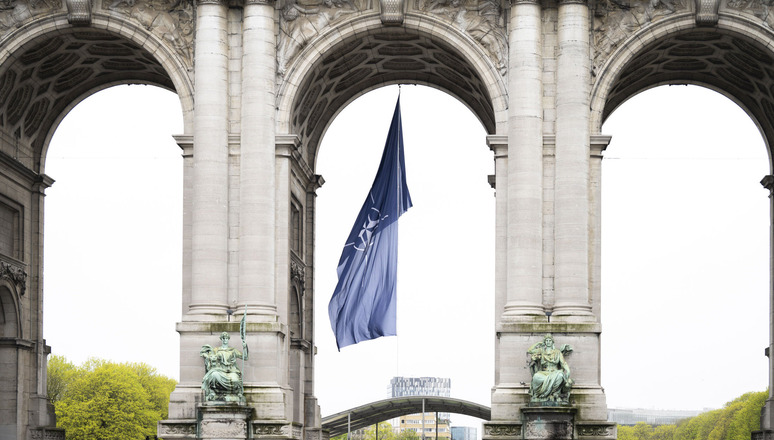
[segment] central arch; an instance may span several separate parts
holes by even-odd
[[[489,134],[494,134],[507,120],[507,97],[504,79],[492,61],[481,49],[456,29],[441,21],[409,14],[401,28],[381,28],[378,16],[364,16],[338,28],[332,28],[304,49],[289,68],[278,94],[278,131],[297,135],[303,138],[308,163],[314,164],[317,149],[327,126],[344,106],[359,96],[375,88],[392,84],[420,84],[444,90],[464,103],[478,118]],[[439,27],[444,28],[443,33],[433,29]]]

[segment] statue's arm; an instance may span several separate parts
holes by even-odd
[[[539,353],[542,348],[544,344],[542,342],[538,342],[534,344],[527,350],[527,353],[532,354]]]

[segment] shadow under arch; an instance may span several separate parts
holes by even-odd
[[[601,71],[591,95],[591,132],[599,132],[606,118],[621,104],[638,93],[657,86],[672,84],[691,84],[705,87],[724,95],[742,108],[756,124],[767,146],[770,165],[772,161],[770,140],[774,140],[774,67],[774,53],[767,47],[772,37],[771,30],[729,17],[722,17],[716,28],[696,28],[693,16],[688,16],[675,20],[670,20],[655,25],[633,35],[619,47]]]
[[[30,150],[20,161],[30,169],[40,174],[44,172],[45,154],[57,126],[72,108],[89,96],[108,87],[124,84],[144,84],[157,86],[177,93],[183,113],[185,132],[189,132],[193,122],[193,84],[184,60],[170,47],[153,34],[132,21],[96,13],[90,27],[71,27],[63,14],[36,21],[22,27],[7,40],[8,44],[0,54],[0,136],[9,144],[19,144]]]
[[[363,16],[333,28],[306,47],[296,58],[279,89],[277,122],[278,132],[298,135],[303,139],[308,163],[314,164],[323,135],[334,118],[346,105],[367,92],[388,85],[404,83],[424,85],[442,90],[457,98],[473,112],[490,135],[504,130],[504,125],[507,121],[507,95],[504,78],[481,48],[461,36],[459,31],[438,20],[415,14],[407,14],[403,26],[394,28],[382,27],[377,15]],[[438,27],[445,27],[444,31],[438,31]]]

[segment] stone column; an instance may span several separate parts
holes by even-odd
[[[507,283],[508,263],[507,259],[508,199],[508,173],[508,137],[499,135],[488,135],[487,144],[494,154],[495,167],[494,184],[496,203],[495,246],[495,322],[499,322],[502,317],[507,297]],[[499,364],[499,341],[496,341],[495,358],[495,365]],[[499,369],[495,369],[495,383],[499,383]]]
[[[242,114],[240,159],[239,292],[238,307],[247,306],[249,315],[256,315],[256,320],[272,322],[277,321],[277,311],[275,277],[275,120],[275,53],[274,6],[265,0],[247,0],[244,9],[243,24],[242,91]]]
[[[494,154],[495,169],[494,184],[496,203],[495,246],[495,316],[496,322],[502,316],[507,298],[507,284],[508,262],[507,258],[508,206],[508,137],[500,135],[490,135],[486,137],[487,144]]]
[[[526,403],[525,380],[522,374],[524,352],[528,346],[524,334],[531,331],[523,327],[547,321],[543,306],[542,293],[543,246],[542,241],[543,108],[542,55],[542,8],[537,0],[514,0],[511,6],[509,20],[509,63],[508,74],[509,104],[507,137],[497,136],[488,138],[489,146],[495,151],[497,203],[496,238],[496,324],[495,385],[492,395],[492,421],[485,426],[485,439],[502,431],[514,432],[521,429],[516,424],[521,418],[519,408]],[[507,140],[507,151],[503,143]]]
[[[558,42],[556,110],[555,227],[555,302],[553,316],[563,321],[587,322],[594,321],[589,294],[589,93],[590,88],[589,25],[589,10],[584,0],[561,0],[558,12]]]
[[[771,269],[769,298],[770,296],[770,334],[769,345],[765,351],[768,358],[769,366],[769,396],[761,413],[761,429],[769,435],[763,438],[772,438],[774,427],[774,175],[767,175],[761,181],[762,186],[769,191],[770,207],[770,265]]]
[[[226,315],[228,278],[227,274],[228,204],[228,79],[227,6],[217,0],[200,0],[197,7],[195,63],[197,67],[195,73],[196,86],[195,91],[194,128],[193,189],[191,283],[191,303],[187,315],[182,319],[190,321],[210,321],[221,320]]]
[[[590,145],[590,190],[589,194],[590,200],[590,245],[589,260],[590,276],[590,294],[593,314],[600,320],[601,316],[601,164],[604,151],[609,144],[612,136],[600,135],[592,135]]]
[[[543,111],[542,104],[542,38],[541,6],[539,2],[530,0],[515,0],[510,10],[509,59],[508,79],[509,89],[507,188],[507,296],[502,319],[512,321],[531,321],[537,317],[545,319],[542,301],[542,134]]]

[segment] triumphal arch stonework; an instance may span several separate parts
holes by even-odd
[[[660,84],[699,84],[721,92],[742,106],[758,125],[766,142],[774,137],[774,15],[763,0],[0,0],[0,429],[0,438],[58,438],[46,392],[47,347],[42,327],[44,194],[53,181],[45,172],[46,151],[54,130],[69,110],[88,95],[115,84],[149,83],[177,92],[184,116],[184,132],[175,136],[184,154],[184,244],[183,317],[177,328],[180,335],[180,382],[171,397],[169,418],[158,426],[164,440],[200,436],[203,367],[199,349],[223,331],[239,332],[239,318],[247,307],[250,361],[244,365],[246,414],[219,432],[229,438],[322,439],[320,410],[313,391],[315,340],[313,330],[315,192],[324,181],[315,171],[315,160],[325,127],[345,105],[368,90],[395,83],[423,84],[442,89],[466,104],[486,129],[495,164],[496,219],[496,290],[496,311],[496,375],[491,397],[492,419],[484,424],[485,439],[545,438],[614,439],[616,427],[606,421],[606,404],[600,370],[600,161],[610,138],[599,131],[604,120],[617,106],[640,91]],[[569,425],[546,426],[524,415],[530,399],[527,350],[546,333],[573,347]],[[770,438],[774,423],[774,400],[770,399],[762,415],[760,436]],[[774,191],[774,177],[763,178],[764,188]]]

